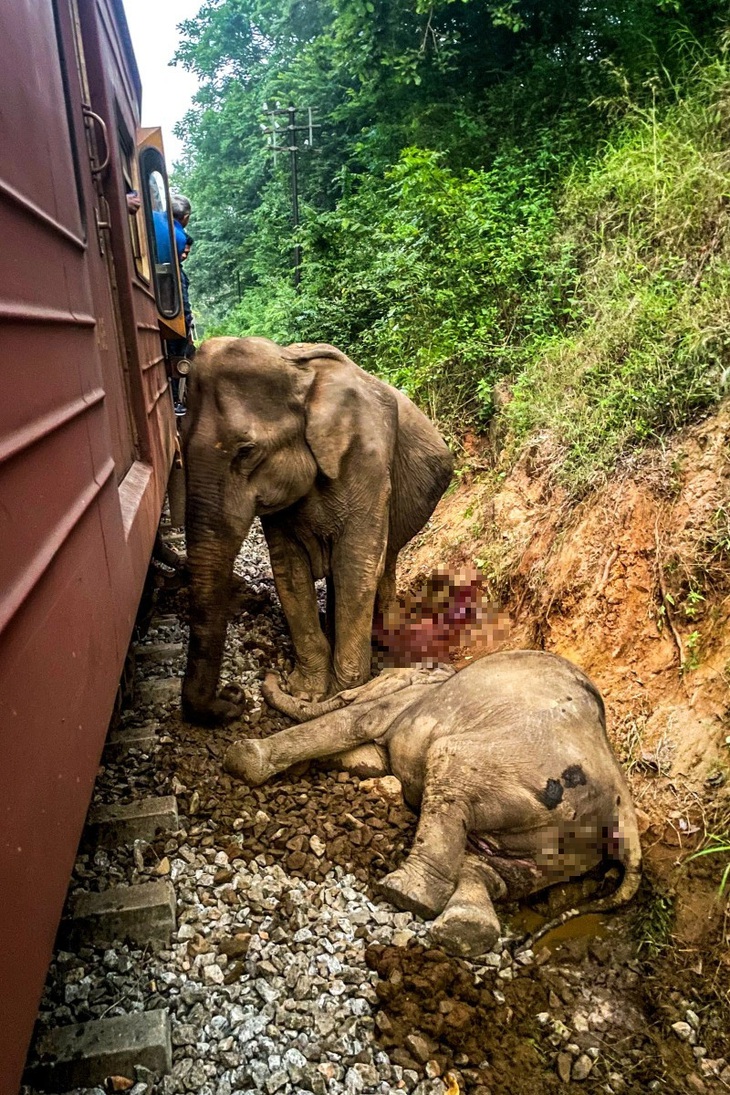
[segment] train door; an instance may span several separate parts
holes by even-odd
[[[139,440],[132,410],[133,400],[120,308],[117,277],[110,235],[110,197],[107,192],[111,175],[107,169],[112,151],[110,143],[115,137],[104,117],[89,80],[84,45],[83,27],[77,0],[68,0],[73,24],[74,50],[85,124],[86,148],[93,185],[93,208],[90,219],[89,257],[92,269],[92,287],[97,325],[97,340],[107,398],[106,405],[112,437],[112,446],[117,482],[121,482],[139,455]]]

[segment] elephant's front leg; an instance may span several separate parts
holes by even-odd
[[[266,519],[262,522],[269,550],[276,588],[289,629],[295,653],[296,667],[288,679],[292,692],[316,699],[323,698],[331,693],[333,684],[332,656],[329,644],[320,625],[316,594],[309,557],[302,545],[287,536],[283,528],[275,521]]]
[[[195,540],[188,546],[188,560],[192,576],[190,596],[190,634],[186,672],[182,690],[182,705],[184,716],[191,721],[202,725],[235,717],[240,714],[240,706],[216,695],[226,636],[228,609],[234,559],[241,540],[216,541],[212,539],[199,541]]]
[[[367,705],[351,705],[279,732],[266,739],[244,739],[234,743],[225,754],[224,766],[230,773],[244,779],[250,786],[258,786],[276,774],[299,762],[332,756],[372,740],[381,735],[383,722],[387,722],[387,715],[380,717],[379,705],[377,701]]]
[[[370,678],[372,632],[376,592],[383,573],[387,543],[387,508],[379,507],[369,520],[367,527],[350,526],[333,547],[332,566],[335,597],[335,628],[334,671],[338,689],[350,689],[363,683]]]

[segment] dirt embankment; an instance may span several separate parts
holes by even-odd
[[[690,946],[718,933],[723,910],[715,892],[728,856],[712,856],[679,866],[709,835],[730,831],[730,400],[717,411],[660,448],[630,457],[610,480],[579,502],[570,499],[555,478],[555,453],[548,438],[529,447],[510,471],[501,470],[493,452],[474,446],[473,466],[442,501],[424,533],[403,553],[399,583],[413,585],[431,570],[434,557],[451,566],[479,565],[490,594],[511,614],[512,632],[507,646],[540,648],[568,657],[590,674],[606,698],[611,739],[628,772],[639,813],[649,877],[677,892],[675,939]],[[486,651],[478,646],[464,655],[475,658]]]

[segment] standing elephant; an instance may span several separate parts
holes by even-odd
[[[454,458],[433,425],[403,394],[360,369],[339,350],[324,344],[281,347],[264,338],[217,338],[206,341],[196,355],[188,390],[188,410],[184,442],[187,493],[186,522],[188,561],[191,578],[190,640],[183,694],[183,713],[193,721],[209,722],[237,714],[236,706],[216,694],[225,637],[233,562],[256,514],[261,517],[277,589],[294,645],[296,666],[289,683],[294,694],[323,697],[361,684],[369,678],[372,621],[376,596],[381,610],[394,598],[396,561],[399,550],[425,525],[451,478]],[[332,646],[320,626],[314,580],[327,578],[327,619]]]
[[[367,742],[382,775],[391,771],[401,782],[406,802],[421,813],[413,846],[404,863],[379,883],[380,892],[396,906],[435,920],[431,935],[447,950],[473,958],[491,949],[501,930],[492,901],[516,900],[554,884],[576,878],[606,860],[617,860],[624,867],[622,881],[613,895],[562,915],[561,922],[581,912],[613,909],[633,898],[640,880],[641,848],[630,792],[606,736],[604,704],[593,683],[576,667],[556,655],[526,650],[486,656],[457,673],[450,667],[390,670],[363,686],[318,704],[300,704],[267,679],[265,690],[269,702],[292,716],[303,714],[311,720],[261,740],[241,740],[230,747],[223,762],[228,771],[255,787],[299,761],[337,756],[343,766],[345,750],[360,751]]]

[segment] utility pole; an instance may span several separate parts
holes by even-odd
[[[298,177],[297,156],[299,151],[296,134],[303,131],[308,134],[304,142],[305,148],[313,148],[314,129],[322,127],[313,124],[312,108],[297,108],[292,104],[282,108],[278,102],[272,109],[264,102],[263,107],[264,114],[270,119],[270,125],[262,125],[261,129],[267,136],[267,150],[273,153],[275,167],[277,153],[289,151],[290,157],[292,216],[293,225],[296,233],[300,223],[299,212]],[[297,242],[293,250],[294,278],[295,288],[298,292],[300,283],[301,248]],[[297,113],[303,113],[307,112],[307,123],[297,124]],[[280,116],[288,119],[282,125],[278,120]]]

